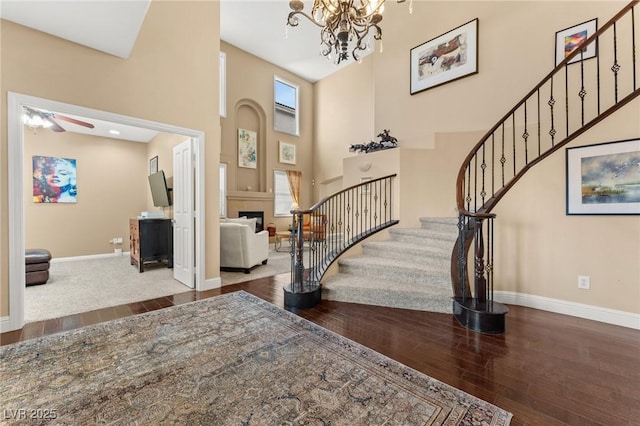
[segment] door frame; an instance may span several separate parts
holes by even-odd
[[[0,318],[0,333],[22,328],[24,323],[25,265],[24,261],[25,239],[24,186],[24,143],[23,134],[24,126],[21,119],[23,105],[69,114],[134,126],[169,133],[183,135],[195,141],[192,162],[195,169],[195,210],[194,219],[196,232],[194,248],[196,291],[206,290],[204,261],[205,257],[204,184],[204,154],[205,140],[203,131],[185,128],[61,102],[12,92],[7,92],[8,169],[8,230],[9,244],[8,248],[9,268],[9,317]]]

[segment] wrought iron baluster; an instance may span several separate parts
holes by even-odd
[[[478,177],[478,154],[477,151],[474,157],[474,165],[473,169],[474,173],[474,178],[473,189],[474,194],[473,199],[474,207],[474,211],[477,211],[478,192],[478,181],[477,183]]]
[[[615,103],[618,103],[618,74],[621,67],[618,62],[617,55],[617,26],[614,21],[613,28],[613,40],[614,48],[613,46],[614,52],[614,62],[610,70],[614,73],[614,93]]]
[[[515,117],[515,110],[512,116],[512,135],[513,155],[513,176],[517,175],[516,174],[516,131],[515,126],[516,128]]]
[[[505,152],[505,134],[504,121],[501,126],[502,130],[501,141],[501,156],[500,161],[501,165],[502,181],[502,187],[506,186],[505,185],[505,165],[506,161]]]
[[[525,164],[528,164],[528,138],[529,136],[527,128],[528,123],[527,122],[527,103],[525,100],[524,107],[524,131],[522,136],[524,140],[525,156]]]
[[[491,302],[493,302],[493,292],[494,288],[493,283],[494,256],[494,218],[490,218],[487,220],[488,232],[487,230],[488,239],[487,246],[488,244],[487,256],[488,256],[487,260],[486,271],[488,285],[487,288],[487,299]],[[491,308],[493,303],[490,303]]]
[[[539,89],[535,92],[537,92],[537,128],[538,148],[538,158],[541,154],[541,114],[540,89]]]
[[[492,192],[492,197],[495,193],[495,132],[491,134],[491,152],[492,150],[491,159],[491,170]]]
[[[466,200],[467,206],[467,210],[471,210],[470,206],[471,200],[472,202],[470,193],[471,189],[471,168],[470,163],[467,167],[467,175],[468,173],[467,180],[467,195]]]
[[[587,93],[584,82],[584,49],[580,49],[580,68],[581,88],[578,94],[581,100],[581,126],[584,126],[585,121],[584,120],[584,115],[585,111],[584,104]]]
[[[634,10],[635,6],[631,8],[631,24],[632,30],[631,28],[632,40],[632,63],[633,85],[633,89],[635,90],[637,89],[636,78],[636,58],[635,35],[635,19]]]
[[[551,127],[549,133],[551,137],[551,147],[555,146],[555,137],[556,133],[554,121],[554,106],[556,102],[554,98],[553,91],[553,76],[550,81],[550,98],[548,102],[547,102],[550,108]]]
[[[569,89],[568,63],[567,65],[566,63],[564,67],[565,73],[565,119],[566,135],[568,138],[569,132],[569,93],[568,95]]]
[[[486,194],[485,185],[485,173],[487,165],[486,163],[485,152],[485,144],[483,144],[482,147],[482,153],[481,174],[482,172],[481,180],[482,185],[480,195],[481,195],[482,203],[484,206]]]
[[[475,267],[474,288],[474,292],[476,300],[481,303],[486,302],[486,280],[484,272],[484,248],[483,225],[483,220],[480,218],[475,218]]]

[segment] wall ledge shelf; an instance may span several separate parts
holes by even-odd
[[[270,201],[274,199],[274,194],[272,193],[251,191],[228,191],[227,198],[230,200],[266,200]]]

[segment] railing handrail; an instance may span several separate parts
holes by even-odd
[[[306,210],[295,209],[290,211],[293,214],[299,213],[304,214],[310,214],[312,213],[323,205],[329,200],[340,195],[341,194],[362,186],[368,184],[383,180],[392,178],[398,175],[395,173],[389,175],[373,179],[355,184],[334,193],[330,195],[325,197],[310,207]]]
[[[488,218],[492,217],[488,213],[495,203],[488,209],[472,212],[466,209],[464,205],[464,175],[472,159],[494,133],[521,107],[540,89],[569,63],[574,58],[582,53],[580,46],[586,46],[596,40],[608,29],[635,6],[640,0],[633,0],[577,47],[547,75],[530,91],[489,130],[471,150],[464,160],[458,172],[456,183],[456,198],[457,208],[459,213],[469,217]],[[575,134],[576,132],[562,142],[556,145],[525,166],[520,172],[528,170],[533,165],[540,161],[563,146],[607,116],[611,113],[605,115],[597,121],[589,122],[580,133]],[[524,173],[520,173],[513,177],[510,185],[505,185],[504,190],[499,193],[499,199],[505,194],[521,176]],[[619,107],[635,98],[639,94],[633,94],[624,98],[616,104]]]

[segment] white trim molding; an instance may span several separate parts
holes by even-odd
[[[494,291],[494,300],[502,303],[523,306],[572,316],[601,322],[640,330],[640,314],[572,302],[540,296],[506,291]]]
[[[203,284],[198,290],[199,291],[204,291],[219,288],[223,287],[222,286],[222,282],[221,277],[215,277],[217,278],[206,279]]]

